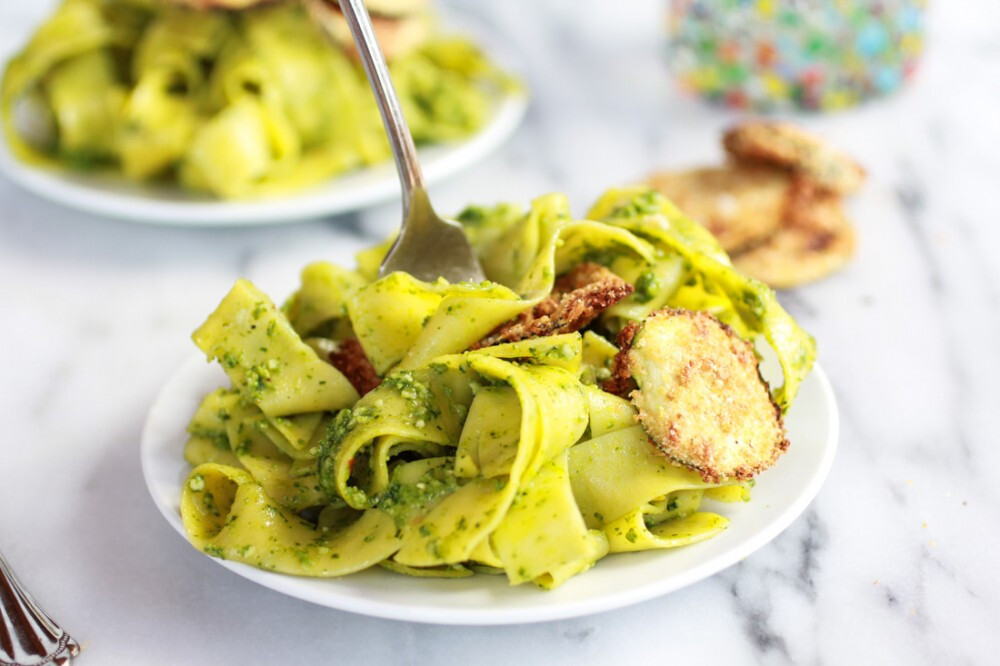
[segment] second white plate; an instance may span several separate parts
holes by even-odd
[[[0,139],[0,169],[10,180],[39,196],[85,212],[134,222],[184,226],[244,226],[303,221],[351,211],[400,197],[399,183],[392,161],[333,177],[327,182],[305,190],[271,198],[229,201],[196,194],[172,185],[146,185],[133,183],[113,174],[90,174],[61,169],[43,168],[23,163],[13,156],[5,142]],[[521,90],[496,95],[489,121],[480,131],[463,141],[423,147],[418,152],[427,184],[439,182],[466,169],[498,148],[519,127],[528,106],[528,94]],[[449,18],[446,27],[451,31],[469,35],[493,61],[508,71],[517,72],[519,59],[486,31],[462,18]]]
[[[818,492],[832,465],[838,438],[838,415],[833,391],[823,370],[817,365],[802,385],[799,396],[785,419],[791,446],[775,467],[759,476],[749,504],[713,504],[712,509],[731,518],[728,530],[705,542],[671,550],[612,555],[600,560],[592,570],[576,577],[555,591],[546,592],[529,585],[510,587],[503,576],[478,575],[462,579],[409,578],[377,568],[339,579],[303,578],[269,572],[238,563],[216,560],[221,566],[252,581],[288,595],[333,608],[378,617],[428,623],[474,625],[514,624],[562,619],[614,609],[656,597],[697,582],[736,563],[773,539],[802,513]],[[189,469],[182,457],[186,425],[204,393],[228,383],[221,370],[198,357],[185,362],[163,388],[152,407],[143,430],[141,448],[143,474],[153,500],[173,528],[185,539],[179,512],[180,489]]]

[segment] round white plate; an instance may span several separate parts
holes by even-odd
[[[712,509],[732,519],[727,530],[704,542],[672,550],[610,555],[598,562],[593,569],[573,578],[555,591],[547,592],[530,585],[510,587],[503,576],[478,575],[461,579],[411,578],[376,568],[339,579],[302,578],[269,572],[239,563],[215,560],[225,568],[255,582],[288,595],[333,608],[378,617],[426,623],[474,625],[512,624],[563,619],[614,609],[656,597],[702,580],[741,560],[774,538],[800,515],[816,495],[833,462],[838,436],[837,408],[830,382],[818,365],[806,379],[786,421],[791,447],[775,467],[759,476],[750,503],[728,504],[712,503]],[[228,383],[221,370],[198,357],[185,362],[167,382],[152,406],[142,434],[141,451],[143,474],[153,499],[169,523],[185,538],[179,511],[180,487],[189,470],[182,456],[186,425],[204,393]]]
[[[301,221],[347,212],[400,197],[400,188],[392,161],[333,177],[330,181],[305,190],[278,197],[239,201],[225,201],[190,192],[174,185],[145,185],[133,183],[113,174],[91,174],[28,165],[15,158],[4,141],[0,140],[0,169],[10,180],[39,196],[85,212],[134,222],[186,226],[242,226]],[[418,152],[427,184],[434,184],[462,171],[489,155],[513,133],[522,121],[528,105],[527,92],[514,91],[497,95],[487,124],[476,134],[462,141],[422,147]],[[508,71],[524,71],[516,65],[519,60],[486,32],[462,20],[448,19],[447,28],[469,36],[497,63]]]

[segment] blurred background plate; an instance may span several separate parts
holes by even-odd
[[[817,364],[802,384],[798,397],[785,418],[791,446],[775,467],[758,476],[750,502],[730,504],[706,501],[712,510],[732,519],[726,531],[706,541],[677,549],[611,555],[598,562],[595,567],[553,591],[543,591],[531,585],[511,587],[504,576],[479,575],[460,579],[412,578],[375,568],[337,579],[308,578],[274,573],[231,561],[213,560],[234,573],[278,592],[328,607],[376,617],[436,624],[477,625],[517,624],[571,618],[627,606],[683,588],[735,564],[776,537],[808,507],[828,475],[837,446],[839,423],[835,398],[827,376]],[[142,433],[141,458],[144,480],[157,507],[173,528],[184,538],[179,506],[182,484],[190,469],[182,456],[188,422],[204,394],[228,382],[222,370],[199,355],[182,364],[161,390],[150,410]],[[773,372],[775,364],[765,361],[763,372]]]
[[[396,169],[391,161],[336,176],[327,183],[285,195],[266,198],[229,201],[191,192],[174,185],[141,185],[112,174],[91,174],[32,166],[15,159],[6,144],[0,140],[0,170],[12,181],[39,196],[79,210],[133,222],[185,226],[237,226],[282,223],[314,219],[359,209],[400,197]],[[462,141],[422,147],[418,150],[426,181],[431,185],[459,173],[487,156],[500,146],[519,126],[527,109],[529,97],[525,90],[496,93],[489,120],[479,132]],[[498,66],[516,75],[524,71],[514,53],[503,44],[489,37],[489,32],[464,18],[449,16],[442,21],[443,32],[469,36]],[[34,28],[26,24],[20,32],[26,40]]]

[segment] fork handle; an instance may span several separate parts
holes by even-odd
[[[378,44],[370,18],[362,0],[340,0],[340,8],[349,27],[375,97],[390,143],[403,190],[404,219],[413,199],[414,192],[426,189],[412,137],[393,86],[384,56]]]
[[[38,666],[50,664],[61,666],[69,663],[80,651],[80,645],[46,614],[20,584],[0,552],[0,666]]]

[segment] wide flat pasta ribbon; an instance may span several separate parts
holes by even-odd
[[[648,436],[640,425],[615,430],[576,445],[569,452],[570,477],[577,502],[588,526],[597,529],[656,499],[680,490],[709,488],[714,484],[705,483],[698,474],[675,464],[656,450],[649,442]]]
[[[240,279],[201,327],[192,336],[196,344],[212,360],[218,360],[244,398],[254,403],[269,417],[283,416],[343,408],[356,402],[358,395],[347,379],[334,367],[319,358],[314,350],[303,342],[284,316],[267,296],[248,281]]]
[[[356,521],[337,529],[322,529],[306,521],[274,502],[247,471],[219,464],[203,464],[193,470],[184,483],[181,499],[181,514],[190,541],[197,548],[213,556],[246,563],[265,569],[288,574],[319,577],[334,577],[353,573],[372,566],[386,559],[399,547],[396,524],[389,515],[376,509],[367,510]]]
[[[411,566],[432,566],[469,560],[479,542],[494,532],[503,520],[519,491],[536,476],[544,464],[563,452],[579,438],[586,426],[586,410],[581,387],[573,374],[557,367],[530,365],[520,366],[482,354],[471,353],[464,356],[470,369],[491,380],[506,383],[517,393],[521,403],[520,435],[509,475],[491,478],[475,477],[447,497],[424,518],[419,529],[407,536],[395,560]]]
[[[614,553],[673,548],[694,544],[716,536],[728,526],[729,520],[723,516],[710,512],[696,512],[652,525],[648,523],[647,516],[657,510],[650,505],[644,505],[607,525],[603,533],[607,535],[610,553]]]
[[[543,464],[535,476],[522,486],[506,515],[490,538],[493,547],[512,585],[534,580],[544,587],[555,588],[573,576],[588,569],[608,552],[608,540],[602,531],[588,529],[574,500],[567,468],[567,452],[563,451]]]
[[[52,166],[58,162],[48,149],[56,140],[54,127],[37,127],[47,118],[59,116],[59,109],[51,107],[37,89],[42,79],[60,64],[79,57],[102,52],[104,48],[114,46],[129,47],[138,37],[142,17],[146,14],[141,9],[126,3],[114,8],[102,0],[65,0],[32,37],[25,49],[11,60],[6,69],[0,89],[0,109],[2,113],[5,138],[15,156],[30,163]],[[122,91],[115,92],[112,88],[101,90],[103,86],[110,85],[106,79],[95,80],[87,78],[98,85],[99,94],[90,89],[91,104],[113,104],[115,96],[123,96]],[[29,116],[33,123],[26,138],[17,122]],[[23,114],[18,112],[21,103],[27,103]],[[106,131],[99,137],[108,139]]]

